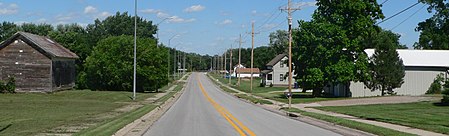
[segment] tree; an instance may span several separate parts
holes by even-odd
[[[445,50],[449,49],[449,12],[449,3],[445,0],[418,0],[421,2],[430,6],[427,9],[429,13],[435,10],[435,14],[431,17],[422,22],[420,22],[415,30],[416,31],[420,32],[419,41],[414,44],[414,49],[428,49]]]
[[[280,54],[289,52],[288,51],[288,32],[285,30],[277,30],[277,31],[270,33],[269,37],[270,41],[269,46],[274,52],[276,54]]]
[[[123,35],[121,36],[111,36],[98,42],[98,44],[94,49],[91,56],[87,57],[85,65],[86,71],[86,77],[89,82],[88,83],[89,88],[96,90],[123,90],[127,91],[132,90],[133,74],[133,37]],[[167,73],[167,63],[166,58],[168,57],[167,50],[162,48],[156,48],[156,42],[154,39],[144,38],[138,38],[137,43],[137,85],[136,87],[139,92],[155,90],[168,82]]]
[[[38,25],[31,23],[25,23],[20,26],[20,30],[25,32],[32,33],[37,35],[46,36],[54,29],[52,25],[48,24],[38,24]]]
[[[384,17],[380,8],[376,1],[362,1],[344,0],[336,2],[331,0],[318,0],[316,5],[318,6],[314,13],[311,22],[300,21],[299,29],[295,32],[294,39],[294,63],[299,65],[295,66],[296,78],[302,88],[310,89],[314,89],[314,95],[318,96],[325,85],[329,83],[336,84],[349,84],[350,81],[365,81],[367,78],[368,67],[367,56],[364,50],[368,47],[362,41],[381,29],[375,25],[376,20]]]
[[[13,35],[18,31],[19,27],[15,24],[11,22],[7,22],[5,21],[0,24],[0,42],[1,42],[7,39]]]
[[[370,59],[371,60],[370,65],[372,81],[365,83],[367,87],[374,91],[375,90],[380,89],[382,97],[386,94],[394,94],[393,89],[401,87],[404,82],[405,71],[402,59],[399,56],[396,49],[399,45],[398,39],[395,39],[395,37],[388,36],[387,34],[379,34],[374,43],[376,47],[375,51],[373,55]],[[389,31],[384,31],[382,32],[386,33]]]

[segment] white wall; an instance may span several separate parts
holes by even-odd
[[[283,74],[283,76],[286,76],[286,72],[287,73],[289,69],[288,66],[288,62],[286,65],[285,63],[283,67],[281,67],[281,63],[280,63],[281,61],[285,61],[289,59],[287,57],[283,57],[285,58],[282,58],[280,62],[276,63],[273,67],[272,69],[273,71],[269,73],[274,75],[273,76],[272,80],[273,78],[272,82],[273,85],[288,85],[288,77],[286,78],[282,81],[280,81],[280,74]],[[267,85],[269,85],[268,82]]]
[[[414,70],[406,70],[405,73],[404,82],[400,88],[398,88],[394,89],[394,92],[397,92],[397,95],[423,95],[428,89],[430,85],[439,73],[445,74],[445,72],[441,71],[427,71],[423,69],[419,70],[420,69],[416,69]],[[381,91],[377,90],[373,92],[367,88],[365,88],[364,84],[360,82],[354,83],[353,81],[350,86],[350,90],[352,94],[352,97],[359,97],[376,96],[381,95]]]

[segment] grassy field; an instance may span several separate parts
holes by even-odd
[[[21,94],[0,94],[0,115],[2,116],[0,120],[0,135],[34,135],[40,133],[45,133],[52,128],[77,124],[88,124],[97,122],[102,120],[93,119],[93,116],[111,111],[132,102],[131,98],[132,92],[91,91],[85,90],[78,90],[76,91],[65,91],[48,94],[41,93]],[[138,101],[156,95],[153,93],[138,93],[137,95]]]
[[[240,98],[245,99],[253,103],[266,104],[273,104],[272,102],[262,99],[258,99],[252,96],[251,96],[244,94],[237,94],[234,96],[236,96]]]
[[[413,127],[446,134],[449,134],[449,106],[438,106],[431,102],[419,102],[417,103],[398,104],[378,105],[349,106],[339,107],[319,107],[318,109],[346,114],[366,119],[379,121],[402,125]]]
[[[261,87],[259,86],[260,80],[260,78],[254,78],[253,85],[253,89],[252,94],[258,96],[268,99],[275,100],[281,102],[288,103],[288,99],[287,98],[283,93],[282,91],[286,91],[287,87]],[[314,102],[332,100],[347,99],[349,98],[335,98],[317,97],[313,97],[311,93],[293,93],[292,98],[292,102],[293,104],[300,103],[309,103]],[[237,79],[233,78],[231,82],[232,83],[231,87],[249,93],[250,91],[250,82],[248,79],[242,80],[240,86],[236,86],[235,84],[237,83]],[[209,74],[212,76],[217,79],[221,82],[227,84],[229,83],[229,79],[225,79],[222,75],[213,74]]]
[[[302,115],[333,123],[339,125],[359,130],[381,136],[415,136],[412,134],[406,133],[386,128],[358,122],[341,118],[316,113],[308,112],[303,111],[295,108],[290,108],[292,109],[283,109],[290,112],[300,113]]]

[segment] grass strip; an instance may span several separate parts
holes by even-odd
[[[337,117],[311,112],[307,112],[296,108],[292,108],[290,109],[283,109],[283,110],[296,113],[300,113],[302,115],[306,116],[325,121],[339,125],[359,130],[377,135],[382,136],[415,136],[414,134],[406,133],[386,128],[373,125],[359,122],[345,119]]]
[[[273,104],[273,103],[267,100],[259,99],[252,96],[251,96],[244,94],[236,94],[234,95],[240,98],[245,99],[253,103],[268,104]]]
[[[141,117],[142,116],[156,108],[156,105],[146,105],[130,112],[122,114],[119,116],[113,119],[102,122],[101,124],[96,127],[91,127],[87,129],[81,131],[73,135],[76,135],[74,136],[87,135],[104,136],[108,136],[112,135],[120,129],[124,127],[126,125]]]

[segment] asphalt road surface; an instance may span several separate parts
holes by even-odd
[[[143,135],[148,136],[239,136],[237,135],[246,136],[327,136],[339,135],[339,134],[314,126],[279,115],[242,101],[226,93],[221,91],[202,73],[193,73],[189,78],[185,91],[176,103]]]

